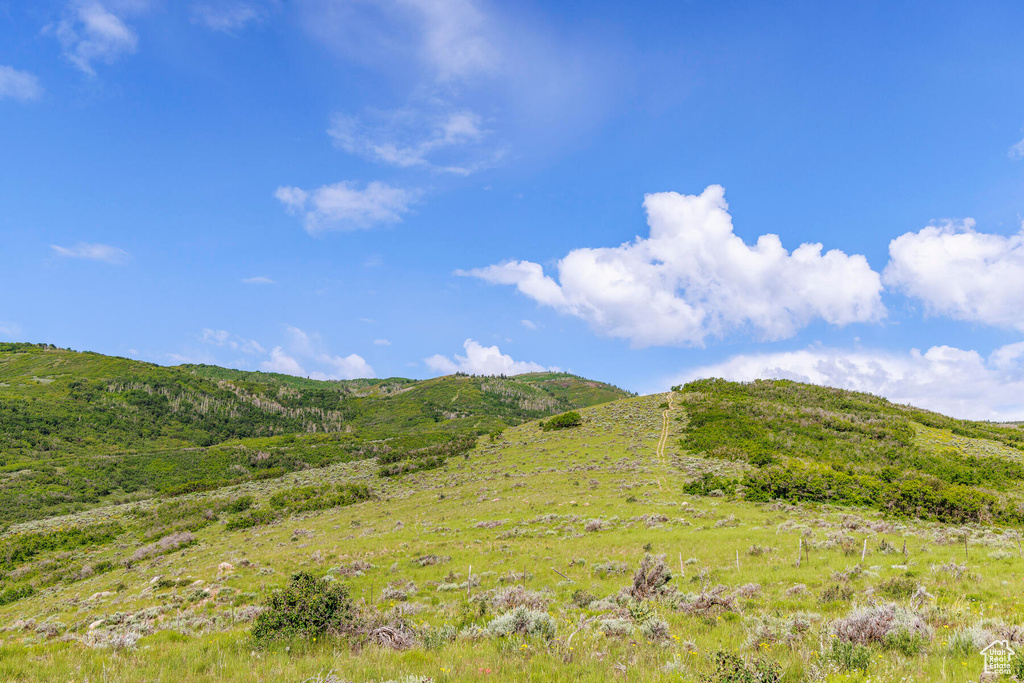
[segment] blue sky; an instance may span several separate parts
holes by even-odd
[[[0,2],[0,339],[40,341],[163,363],[202,362],[328,378],[511,372],[554,366],[647,393],[696,376],[785,377],[864,390],[965,417],[1024,420],[1024,46],[1020,3],[718,3],[486,2],[473,0],[213,1],[102,0],[95,2]]]

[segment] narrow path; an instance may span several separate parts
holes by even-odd
[[[663,472],[667,471],[668,465],[665,455],[665,450],[669,436],[669,412],[671,411],[674,392],[670,391],[667,395],[667,401],[668,407],[662,412],[663,422],[661,434],[656,450],[656,455],[659,460]],[[660,490],[663,490],[662,478],[656,475],[656,479]]]

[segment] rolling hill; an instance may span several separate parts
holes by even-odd
[[[621,398],[578,409],[580,425],[546,430],[536,418],[497,431],[493,417],[441,415],[449,421],[476,419],[487,434],[430,469],[381,476],[390,450],[195,492],[160,495],[12,525],[0,539],[0,680],[397,682],[517,680],[548,681],[913,681],[979,679],[982,648],[995,639],[1024,647],[1018,469],[1024,459],[1017,427],[954,420],[863,394],[777,381],[742,384],[702,379],[664,394]],[[400,380],[343,384],[347,400],[389,400],[419,391],[477,405],[486,400],[485,378],[446,378],[422,384]],[[194,381],[229,382],[256,396],[245,382],[279,382],[290,391],[316,390],[320,385],[209,368],[181,368]],[[596,388],[577,378],[539,376],[516,381],[535,388],[553,381],[569,392]],[[323,629],[288,606],[313,605],[339,619]],[[404,421],[367,409],[358,428],[370,430]]]
[[[83,510],[91,506],[177,492],[201,490],[389,452],[397,460],[463,447],[471,438],[529,420],[626,396],[627,391],[567,374],[541,373],[510,378],[451,376],[421,381],[396,378],[380,380],[317,381],[276,374],[237,371],[209,366],[164,367],[132,360],[29,344],[0,344],[0,524]]]

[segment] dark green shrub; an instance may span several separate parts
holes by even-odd
[[[0,541],[0,571],[12,569],[29,561],[40,553],[58,550],[72,550],[80,547],[101,545],[110,542],[123,532],[123,528],[117,523],[109,523],[78,527],[72,527],[54,531],[30,533],[12,537]]]
[[[596,596],[583,589],[577,589],[572,595],[572,602],[578,607],[585,608],[597,599]]]
[[[446,458],[441,456],[427,458],[401,461],[381,467],[377,475],[383,478],[399,476],[415,472],[424,471],[440,468],[446,463]]]
[[[247,495],[235,499],[225,507],[225,511],[232,513],[238,513],[243,512],[251,508],[253,503],[253,499],[252,496]]]
[[[339,635],[352,632],[358,624],[358,619],[345,586],[335,582],[318,579],[308,572],[300,572],[291,576],[286,587],[272,594],[265,604],[266,610],[257,616],[252,629],[252,637],[258,643],[263,644],[275,640],[318,637],[326,635]]]
[[[272,510],[264,509],[257,509],[246,515],[234,518],[227,522],[225,529],[229,531],[249,528],[273,522],[279,517],[278,513]]]
[[[30,585],[15,587],[9,587],[0,591],[0,606],[7,605],[23,598],[31,596],[35,591]]]
[[[583,423],[582,417],[575,411],[568,412],[554,416],[545,421],[541,421],[539,425],[542,430],[547,431],[570,428],[578,426]]]
[[[852,586],[837,583],[827,587],[823,590],[819,597],[820,602],[825,603],[840,601],[849,601],[855,591]]]
[[[876,592],[886,597],[894,600],[903,599],[908,599],[914,595],[917,589],[917,583],[912,579],[904,577],[895,577],[881,583],[876,589]]]

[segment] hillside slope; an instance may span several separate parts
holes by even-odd
[[[328,382],[264,373],[243,372],[208,366],[163,367],[127,359],[29,344],[0,344],[0,524],[64,513],[106,503],[130,500],[161,493],[209,488],[392,451],[415,454],[424,449],[452,450],[443,444],[480,435],[528,420],[626,396],[624,390],[565,374],[544,374],[510,378],[451,376],[421,381],[400,378]]]
[[[950,422],[946,428],[912,421],[909,434],[899,428],[911,410],[866,396],[787,383],[691,385],[669,394],[624,399],[580,410],[582,426],[547,432],[531,421],[508,429],[434,470],[381,478],[374,460],[346,462],[170,499],[153,499],[14,526],[0,544],[0,680],[219,681],[355,681],[616,680],[761,681],[978,680],[983,663],[979,650],[993,639],[1024,645],[1019,581],[1024,577],[1018,530],[975,519],[952,525],[837,497],[837,504],[751,501],[741,479],[775,467],[835,465],[862,473],[881,469],[903,449],[925,459],[951,449],[965,456],[1020,461],[1013,434],[990,425]],[[282,587],[295,572],[308,572],[323,584],[347,586],[358,629],[347,637],[296,638],[261,648],[248,635],[271,590]],[[760,411],[767,432],[752,432],[744,420],[720,420],[715,429],[724,451],[712,453],[700,436],[713,415],[738,409]],[[694,494],[708,474],[734,486]],[[988,437],[953,432],[995,429]],[[905,440],[893,446],[888,429]],[[1012,485],[993,494],[1014,496]]]

